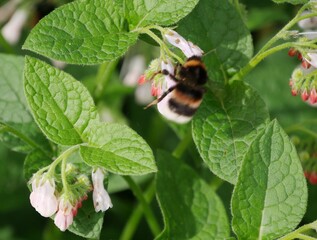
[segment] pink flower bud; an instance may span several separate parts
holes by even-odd
[[[151,89],[151,95],[153,96],[157,96],[158,98],[161,94],[161,89],[157,86],[155,86],[157,85],[153,83]]]
[[[96,170],[92,172],[92,179],[94,188],[93,191],[93,200],[96,213],[97,212],[101,211],[103,212],[112,207],[113,206],[109,195],[105,189],[104,186],[103,182],[104,178],[104,175],[101,169],[99,168],[96,169]]]
[[[291,92],[291,93],[293,96],[297,96],[297,90],[296,89],[292,89]]]
[[[58,202],[56,196],[54,195],[55,189],[55,184],[53,179],[46,179],[43,175],[42,177],[39,181],[36,177],[32,181],[31,179],[32,185],[32,191],[30,195],[30,200],[31,204],[36,210],[38,212],[44,217],[49,217],[53,215],[57,210]]]
[[[317,95],[316,90],[317,89],[313,88],[310,93],[310,95],[309,99],[311,104],[313,104],[317,102]]]
[[[301,93],[301,97],[303,101],[307,101],[309,98],[309,94],[308,94],[306,89]]]
[[[77,215],[77,208],[76,208],[71,204],[69,200],[65,199],[67,198],[63,196],[61,196],[59,203],[59,209],[57,213],[54,218],[54,222],[57,227],[62,231],[64,231],[73,223],[74,211]]]
[[[140,76],[138,80],[138,85],[142,85],[146,82],[145,75],[144,74]]]

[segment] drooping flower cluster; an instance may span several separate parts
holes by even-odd
[[[103,211],[103,212],[112,207],[111,199],[104,187],[103,183],[105,176],[101,169],[97,168],[92,171],[92,187],[88,178],[86,175],[82,175],[78,176],[77,181],[72,185],[64,186],[59,192],[57,189],[54,177],[53,177],[47,173],[34,174],[30,182],[32,190],[30,196],[30,200],[31,204],[35,209],[38,212],[44,217],[54,217],[54,224],[62,231],[66,231],[73,222],[74,218],[77,214],[78,209],[82,207],[82,201],[87,200],[87,192],[93,187],[93,200],[96,212]],[[72,171],[69,168],[68,171]]]
[[[300,66],[293,71],[289,84],[291,88],[291,92],[293,96],[301,95],[302,100],[309,103],[313,105],[317,102],[317,94],[316,90],[317,86],[315,79],[316,76],[314,74],[310,74],[316,70],[317,69],[311,68],[307,69]]]
[[[313,106],[317,101],[317,81],[315,71],[317,71],[317,51],[309,49],[303,48],[297,49],[291,48],[288,53],[290,57],[296,56],[301,61],[301,65],[299,66],[293,71],[289,84],[291,88],[291,92],[293,96],[300,95],[303,101],[307,102]],[[310,17],[302,20],[298,22],[299,27],[303,29],[303,32],[299,33],[298,32],[298,36],[303,36],[307,39],[317,39],[317,17]],[[301,15],[306,15],[310,13],[310,11],[306,11]]]

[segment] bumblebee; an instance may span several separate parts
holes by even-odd
[[[175,83],[175,84],[170,87],[157,99],[153,102],[148,105],[147,107],[157,104],[159,112],[166,118],[172,121],[179,123],[186,123],[191,120],[193,116],[199,107],[202,101],[205,90],[204,86],[208,79],[206,68],[200,57],[196,56],[192,56],[186,60],[186,62],[182,65],[177,65],[174,70],[173,74],[166,69],[162,69],[159,73],[170,77]]]

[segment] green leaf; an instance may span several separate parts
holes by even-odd
[[[265,127],[269,117],[268,112],[263,101],[255,91],[247,85],[241,81],[234,81],[232,84],[228,85],[222,97],[210,93],[206,94],[205,98],[196,115],[193,121],[193,138],[196,145],[201,156],[212,172],[221,178],[234,184],[237,179],[241,164],[251,144],[254,140],[259,132]]]
[[[98,124],[99,118],[93,100],[88,91],[84,86],[69,75],[41,61],[30,57],[26,57],[26,63],[24,71],[25,78],[24,82],[25,94],[35,120],[46,136],[52,141],[62,145],[74,145],[87,141],[87,130],[91,124]]]
[[[305,213],[307,200],[307,188],[302,167],[295,148],[285,133],[276,120],[273,120],[267,127],[256,139],[252,144],[248,153],[244,159],[232,199],[233,228],[239,239],[275,239],[284,234],[289,232],[295,228]]]
[[[80,151],[82,157],[87,164],[93,166],[99,166],[104,168],[111,172],[122,175],[139,175],[158,171],[157,170],[152,151],[145,141],[134,131],[125,125],[108,123],[104,123],[91,127],[89,137],[90,135],[89,142],[93,147],[81,146]]]
[[[30,50],[48,57],[70,63],[81,64],[96,64],[114,60],[124,54],[128,49],[132,45],[137,41],[138,33],[129,32],[125,29],[124,20],[124,11],[122,5],[119,1],[105,0],[78,0],[57,9],[41,20],[31,32],[25,42],[23,48]]]
[[[279,3],[286,3],[284,2],[290,3],[295,5],[298,4],[303,4],[308,2],[310,0],[273,0],[274,2]]]
[[[68,230],[74,233],[75,234],[88,239],[99,239],[100,233],[102,229],[104,213],[102,212],[96,213],[93,204],[91,195],[86,201],[83,201],[83,206],[79,209],[74,221]]]
[[[247,64],[253,53],[253,48],[251,36],[235,7],[229,1],[217,0],[200,0],[195,9],[185,18],[178,23],[177,31],[186,38],[204,50],[205,54],[204,61],[208,69],[208,74],[211,81],[222,82],[226,77],[226,72],[228,69],[232,69],[236,70]]]
[[[165,227],[162,233],[157,239],[171,239],[175,240],[196,239],[225,239],[230,236],[230,232],[228,220],[224,207],[220,199],[208,184],[203,180],[189,167],[165,152],[159,152],[158,157],[158,166],[159,170],[157,174],[156,185],[158,199],[164,216]]]
[[[15,151],[24,152],[29,152],[36,148],[40,148],[44,151],[49,151],[49,147],[48,142],[35,123],[30,112],[29,112],[23,89],[23,75],[24,59],[25,58],[11,55],[0,54],[0,122],[1,126],[0,133],[0,140],[10,148]]]
[[[189,0],[185,1],[179,0],[172,1],[160,0],[125,0],[126,8],[126,16],[129,23],[131,29],[144,26],[151,25],[161,25],[165,26],[174,24],[191,12],[199,0]]]

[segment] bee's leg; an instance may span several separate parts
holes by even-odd
[[[173,86],[171,87],[167,90],[158,98],[153,101],[144,108],[145,109],[146,109],[158,103],[164,99],[168,94],[174,90],[176,86]]]
[[[163,75],[169,76],[170,78],[176,82],[180,81],[174,76],[176,75],[171,74],[168,70],[164,69],[160,71]]]

